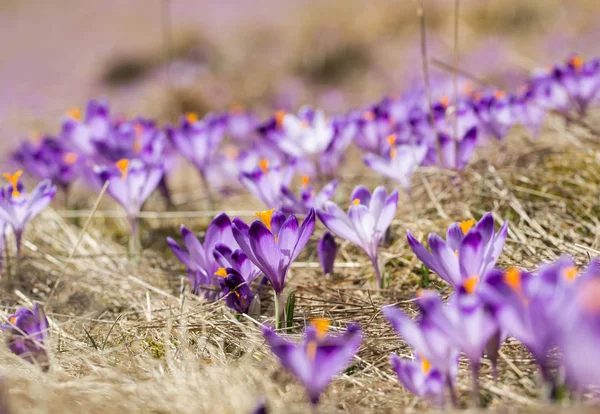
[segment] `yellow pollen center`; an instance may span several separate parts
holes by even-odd
[[[576,69],[579,70],[583,67],[584,61],[582,57],[580,56],[574,56],[569,59],[569,63]]]
[[[443,96],[440,100],[441,105],[445,108],[447,108],[449,105],[449,98],[447,96]]]
[[[260,161],[259,164],[260,169],[266,174],[269,172],[269,161],[265,159],[264,159]]]
[[[78,159],[78,155],[76,153],[72,152],[67,152],[69,153],[65,153],[63,157],[63,161],[68,165],[72,165],[76,163]]]
[[[185,114],[185,116],[186,120],[190,123],[194,123],[198,121],[199,117],[197,113],[193,112],[189,112]]]
[[[507,271],[504,276],[505,283],[515,291],[521,291],[521,286],[522,281],[521,272],[515,267],[510,267]]]
[[[431,368],[431,363],[425,358],[421,357],[421,367],[424,374],[428,374]]]
[[[328,331],[331,324],[331,320],[324,318],[315,318],[310,321],[311,326],[315,328],[317,334],[317,338],[322,339],[325,337]]]
[[[121,179],[124,180],[127,178],[129,162],[131,162],[127,159],[122,159],[118,161],[115,164],[120,171],[121,173]]]
[[[393,147],[390,151],[389,156],[390,154],[390,159],[392,159],[392,160],[396,158],[397,154],[397,150],[394,148]]]
[[[371,111],[367,111],[363,113],[363,119],[367,121],[371,121],[374,120],[375,116],[375,114]]]
[[[463,286],[465,290],[468,294],[472,294],[475,290],[477,286],[479,281],[479,277],[476,275],[470,277],[463,282]]]
[[[578,267],[572,266],[566,269],[565,268],[564,274],[565,278],[570,282],[574,281],[575,279],[579,273]]]
[[[227,276],[227,272],[225,268],[221,267],[214,273],[217,276],[224,278],[228,277]]]
[[[454,252],[455,256],[458,257],[459,255],[459,251],[457,248]]]
[[[308,176],[302,176],[301,179],[302,185],[305,187],[307,187],[310,181],[310,177]]]
[[[283,122],[286,115],[286,112],[282,110],[278,110],[275,115],[276,125],[279,129],[280,128],[283,126]]]
[[[360,199],[356,198],[352,201],[353,206],[354,205],[359,205],[360,203]]]
[[[24,171],[20,170],[12,174],[8,173],[4,173],[3,176],[9,181],[13,188],[12,191],[12,196],[14,197],[18,197],[21,195],[17,187],[19,179]]]
[[[497,99],[501,99],[505,97],[505,92],[501,90],[499,90],[494,93],[494,97]]]
[[[78,121],[81,121],[82,119],[82,114],[81,110],[77,107],[74,107],[68,111],[68,115],[72,118]]]
[[[16,322],[17,317],[14,315],[10,317],[9,320],[10,323],[13,324]]]
[[[397,136],[396,134],[392,134],[387,137],[387,141],[390,146],[394,146],[396,144]]]
[[[461,229],[464,235],[465,234],[466,235],[470,229],[471,229],[475,222],[474,218],[469,220],[464,220],[460,223],[458,223],[458,225]]]
[[[256,216],[262,221],[269,231],[271,231],[271,222],[272,216],[274,212],[274,208],[272,209],[255,213]]]

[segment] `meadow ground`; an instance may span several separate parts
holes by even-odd
[[[25,236],[20,280],[4,281],[3,316],[9,315],[15,306],[43,302],[51,323],[50,372],[44,373],[0,347],[2,397],[14,413],[246,413],[263,398],[274,412],[310,412],[301,386],[281,368],[262,338],[258,323],[273,323],[271,296],[261,295],[262,317],[237,319],[220,301],[211,303],[189,293],[184,267],[169,252],[164,238],[177,236],[180,223],[202,234],[212,217],[222,211],[249,220],[263,207],[244,192],[219,200],[219,210],[209,211],[198,181],[184,170],[173,181],[175,209],[167,212],[158,196],[149,201],[142,222],[143,256],[135,264],[128,259],[126,244],[127,223],[108,200],[103,200],[71,262],[67,261],[94,201],[83,188],[71,196],[71,207],[63,209],[59,195],[52,209],[46,209],[31,225]],[[316,317],[331,318],[333,331],[349,322],[360,322],[366,337],[353,366],[333,382],[323,398],[319,412],[378,413],[433,409],[401,388],[389,364],[390,352],[409,357],[412,351],[401,342],[381,314],[381,305],[394,304],[409,312],[415,311],[411,301],[423,282],[421,265],[406,243],[406,229],[422,240],[428,232],[444,233],[449,223],[493,211],[497,224],[510,220],[509,236],[499,264],[529,267],[571,253],[581,265],[600,253],[599,187],[600,183],[600,112],[593,112],[585,120],[565,125],[563,120],[550,115],[539,138],[532,140],[522,128],[514,128],[502,142],[490,141],[464,173],[422,168],[415,174],[411,197],[403,193],[391,232],[392,242],[381,250],[388,286],[378,290],[369,260],[349,243],[341,243],[334,277],[324,278],[316,257],[316,241],[325,228],[319,224],[310,243],[295,264],[288,283],[296,293],[296,310],[290,335],[298,338],[307,320]],[[209,58],[209,66],[220,75],[211,77],[194,90],[199,100],[151,87],[160,77],[156,73],[132,87],[113,89],[106,94],[131,111],[144,110],[168,120],[190,106],[194,109],[205,106],[212,82],[233,82],[223,101],[241,91],[243,103],[271,106],[277,95],[268,81],[251,73],[261,66],[248,56],[233,63],[228,57]],[[502,347],[497,381],[492,380],[490,364],[483,360],[481,388],[484,406],[503,412],[585,412],[585,402],[565,401],[562,406],[544,404],[531,355],[515,341],[510,340]],[[57,100],[49,97],[71,85],[59,75],[34,108],[53,108],[50,114],[41,109],[34,116],[23,113],[30,91],[21,90],[19,112],[4,110],[7,131],[46,128],[58,111],[105,89],[91,82]],[[356,32],[356,19],[340,17],[340,26],[350,34],[346,44],[357,50],[386,34],[375,50],[370,52],[367,67],[399,65],[396,59],[386,57],[399,36],[411,45],[416,37],[388,29],[402,24],[405,15],[399,12],[391,24],[373,11],[362,31]],[[335,88],[345,90],[350,104],[376,98],[395,77],[380,77],[381,70],[344,74]],[[372,188],[384,182],[361,163],[359,153],[351,153],[334,200],[343,206],[357,183]],[[330,82],[330,49],[325,46],[318,64],[294,64],[293,51],[286,54],[286,62],[272,69],[280,76],[292,66],[309,78],[316,97],[325,90],[318,82]],[[466,362],[462,361],[458,387],[463,408],[469,405],[470,379]],[[535,35],[525,29],[508,35],[528,37],[509,63],[523,63]],[[551,11],[533,7],[532,15],[548,26],[556,18]],[[253,89],[234,80],[247,73],[252,81],[269,85]],[[440,17],[432,19],[442,37],[447,24],[441,7]],[[353,61],[340,63],[341,67],[363,64],[364,56],[357,52]],[[433,276],[430,286],[448,294],[446,285]],[[582,10],[593,10],[586,18],[592,21],[599,7],[583,2]],[[412,68],[419,68],[407,47],[402,52]],[[81,77],[94,73],[94,60],[89,60]],[[265,40],[272,32],[254,30],[253,35]],[[474,35],[490,29],[473,26]],[[296,37],[278,48],[286,51]],[[263,59],[272,52],[257,51]],[[408,33],[414,21],[406,19]],[[144,98],[130,98],[134,91]],[[15,265],[9,256],[5,266]],[[472,19],[481,22],[486,14]],[[3,109],[15,107],[3,102]]]

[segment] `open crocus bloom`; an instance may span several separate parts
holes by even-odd
[[[383,157],[372,153],[366,154],[362,161],[370,168],[383,176],[388,177],[397,182],[404,188],[407,193],[410,193],[412,176],[416,170],[423,161],[428,151],[427,145],[407,145],[395,146],[394,144],[388,152],[387,156]],[[390,141],[395,138],[392,134]]]
[[[283,135],[276,142],[279,148],[288,155],[292,157],[296,157],[311,156],[322,153],[330,144],[334,136],[334,129],[322,110],[315,111],[307,107],[303,107],[299,112],[299,117],[292,114],[282,114],[281,121],[281,127],[283,131]]]
[[[481,279],[494,267],[503,248],[507,236],[508,222],[504,223],[496,234],[492,213],[486,213],[476,225],[473,219],[464,221],[460,223],[454,223],[448,228],[446,241],[436,234],[432,233],[427,236],[431,253],[407,230],[407,237],[409,246],[421,261],[457,290],[469,278],[474,277]]]
[[[390,355],[390,362],[401,384],[410,392],[418,396],[428,398],[432,400],[437,404],[441,406],[444,400],[445,380],[439,370],[432,368],[430,362],[423,358],[418,357],[414,360],[405,358],[401,358],[395,354]]]
[[[214,218],[207,229],[203,244],[192,231],[182,225],[181,232],[185,246],[184,250],[177,242],[171,238],[167,238],[167,242],[173,253],[187,268],[189,281],[192,287],[193,293],[199,295],[202,290],[207,298],[212,299],[218,297],[217,291],[219,283],[215,274],[220,267],[214,255],[216,246],[223,245],[235,249],[239,248],[233,236],[231,222],[228,216],[223,213]],[[232,259],[231,267],[239,273],[246,266],[242,265],[236,269],[233,264],[237,261]],[[240,256],[239,260],[244,261]]]
[[[296,214],[305,214],[312,208],[317,209],[321,209],[326,201],[328,201],[333,195],[338,183],[336,179],[327,184],[317,193],[313,185],[310,184],[310,180],[308,176],[302,176],[302,188],[298,197],[297,198],[287,186],[282,186],[281,191],[283,202],[282,210],[287,213]]]
[[[329,321],[320,319],[312,321],[311,326],[307,327],[303,342],[297,344],[279,336],[271,329],[267,328],[262,331],[271,350],[278,358],[285,369],[289,371],[302,383],[312,403],[317,404],[321,395],[334,376],[340,374],[349,364],[358,350],[362,341],[362,335],[358,325],[349,325],[346,331],[339,335],[328,335],[327,330],[329,326]]]
[[[504,138],[515,121],[515,117],[513,113],[513,108],[511,102],[511,98],[502,91],[497,91],[494,93],[485,95],[475,103],[477,116],[478,116],[480,123],[482,135],[492,136],[496,139],[500,139]]]
[[[237,217],[233,221],[233,236],[246,255],[264,274],[269,281],[278,296],[282,293],[290,266],[300,253],[308,241],[314,229],[315,223],[315,213],[312,208],[300,227],[296,216],[291,215],[286,219],[282,212],[274,212],[273,209],[256,214],[261,219],[255,221],[249,226]]]
[[[575,108],[579,114],[585,115],[590,104],[600,97],[600,59],[597,58],[586,61],[580,56],[575,55],[569,58],[566,65],[559,69],[559,79],[561,83],[565,88]]]
[[[450,299],[448,305],[444,305],[438,293],[429,294],[419,300],[419,305],[426,319],[432,323],[439,331],[444,333],[454,347],[463,352],[472,364],[473,371],[477,374],[482,355],[493,335],[497,333],[499,328],[494,316],[487,307],[485,302],[478,296],[476,288],[478,280],[475,276],[466,280],[461,287]]]
[[[254,280],[261,274],[261,271],[250,261],[245,253],[240,248],[232,250],[230,246],[222,243],[217,243],[212,254],[219,265],[224,268],[232,268],[241,275],[248,285],[251,285]],[[237,246],[237,242],[233,244]]]
[[[383,186],[377,187],[372,194],[363,186],[357,186],[354,190],[351,197],[351,205],[347,213],[330,200],[325,203],[324,211],[318,211],[319,218],[330,231],[361,248],[372,261],[378,282],[381,287],[382,281],[378,261],[378,250],[379,244],[385,232],[391,223],[396,213],[398,197],[398,193],[396,189],[388,196],[387,192]]]
[[[429,362],[431,367],[439,370],[444,379],[444,382],[454,382],[457,369],[457,365],[459,353],[444,332],[440,331],[431,319],[432,313],[422,313],[416,323],[407,315],[399,309],[392,306],[385,306],[381,309],[384,315],[401,338],[408,343],[421,358]],[[418,298],[417,303],[421,306],[420,301],[429,301],[429,296],[434,294],[425,291],[422,296]]]
[[[22,171],[18,171],[14,174],[5,173],[4,176],[10,183],[7,187],[0,188],[0,220],[10,225],[15,235],[18,255],[20,251],[22,234],[27,223],[43,210],[52,200],[56,192],[56,186],[53,186],[50,180],[45,180],[39,183],[29,194],[25,193],[24,187],[20,181]]]
[[[289,186],[294,175],[295,169],[293,162],[284,167],[279,164],[273,165],[268,159],[263,159],[255,169],[249,172],[242,172],[239,177],[240,182],[257,198],[263,202],[268,208],[281,209],[283,204],[282,197],[282,188]]]
[[[558,344],[561,321],[566,320],[567,302],[572,301],[574,286],[573,281],[579,273],[571,258],[563,257],[555,262],[542,267],[534,273],[525,272],[515,268],[511,268],[505,272],[497,271],[491,272],[482,286],[479,293],[489,306],[503,331],[514,337],[524,344],[534,356],[545,381],[553,381],[553,376],[547,353]]]
[[[0,325],[0,328],[4,333],[9,349],[14,353],[30,363],[38,364],[44,369],[48,369],[47,340],[49,333],[49,324],[42,307],[36,303],[32,310],[25,308],[19,308],[16,312],[8,318],[8,322]]]
[[[107,168],[97,168],[95,172],[102,183],[109,181],[107,191],[124,209],[132,225],[132,229],[135,230],[135,221],[141,210],[143,204],[158,185],[164,173],[164,168],[162,164],[156,165],[146,164],[140,159],[124,159],[117,162],[115,167]]]
[[[254,297],[249,285],[239,272],[232,268],[219,268],[215,274],[215,275],[220,277],[218,281],[220,285],[222,294],[225,298],[226,303],[228,307],[236,312],[247,314],[253,301]]]
[[[226,117],[209,114],[200,121],[195,113],[188,113],[181,121],[179,128],[173,128],[169,129],[168,134],[171,141],[180,154],[193,164],[204,178],[206,170],[211,164],[211,159],[217,151],[222,140],[226,129]]]
[[[61,135],[77,153],[90,157],[96,156],[96,144],[106,139],[110,132],[112,122],[110,116],[108,104],[102,101],[90,100],[87,106],[84,118],[80,109],[76,108],[71,109],[65,117],[62,127]]]

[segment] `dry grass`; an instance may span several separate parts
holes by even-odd
[[[50,303],[46,302],[78,235],[80,229],[56,211],[47,210],[34,222],[26,236],[22,281],[5,296],[3,317],[20,305],[30,305],[34,300],[45,304],[52,324],[51,345],[52,368],[47,374],[9,354],[5,347],[0,347],[6,397],[13,413],[150,413],[249,412],[263,396],[274,412],[309,412],[301,388],[290,375],[282,371],[262,340],[257,323],[272,322],[268,294],[264,295],[262,317],[236,319],[221,302],[208,303],[180,289],[187,284],[183,270],[160,241],[166,234],[175,236],[181,221],[199,230],[207,226],[206,211],[185,219],[158,211],[145,224],[147,250],[138,264],[129,263],[124,245],[109,233],[121,225],[119,220],[98,214]],[[509,236],[500,264],[530,267],[564,253],[573,254],[579,263],[584,263],[600,249],[598,234],[598,153],[595,141],[600,137],[577,125],[565,127],[557,120],[551,119],[540,140],[532,143],[521,129],[512,130],[505,143],[492,142],[480,151],[480,159],[461,175],[429,169],[415,175],[412,199],[404,196],[392,228],[392,244],[381,252],[390,287],[378,289],[366,257],[346,243],[341,243],[336,276],[325,280],[316,262],[315,241],[324,229],[320,227],[295,266],[288,284],[296,290],[297,306],[292,335],[299,336],[307,320],[319,315],[332,319],[334,331],[355,320],[361,324],[366,339],[350,371],[336,379],[324,397],[320,412],[393,412],[403,409],[419,410],[428,408],[400,387],[387,361],[391,352],[410,357],[411,351],[398,339],[381,315],[380,306],[392,303],[411,311],[411,299],[420,283],[420,263],[408,248],[403,234],[409,229],[422,239],[429,231],[444,232],[448,223],[492,210],[498,221],[511,221]],[[503,346],[499,382],[492,381],[489,364],[484,360],[482,375],[482,397],[487,407],[522,412],[542,409],[532,358],[517,342],[511,341]],[[344,202],[355,183],[382,184],[353,157],[352,168],[347,168],[337,201]],[[467,406],[470,379],[463,362],[459,382],[460,399]],[[239,197],[227,206],[248,206],[246,197]],[[447,293],[445,285],[434,278],[431,286]]]

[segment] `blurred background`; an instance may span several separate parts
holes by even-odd
[[[120,0],[91,1],[65,0],[0,0],[0,129],[2,146],[14,144],[16,139],[58,130],[61,116],[72,107],[84,107],[89,98],[107,98],[114,110],[131,116],[142,114],[170,122],[186,111],[204,112],[249,106],[262,115],[278,109],[292,110],[308,102],[334,114],[375,101],[383,95],[398,95],[408,86],[422,82],[420,42],[416,0]],[[504,88],[515,88],[534,68],[542,68],[575,52],[587,57],[600,55],[600,0],[462,0],[460,14],[460,66],[465,72]],[[454,0],[424,0],[429,58],[450,64],[452,59]],[[432,82],[452,75],[432,62]]]

